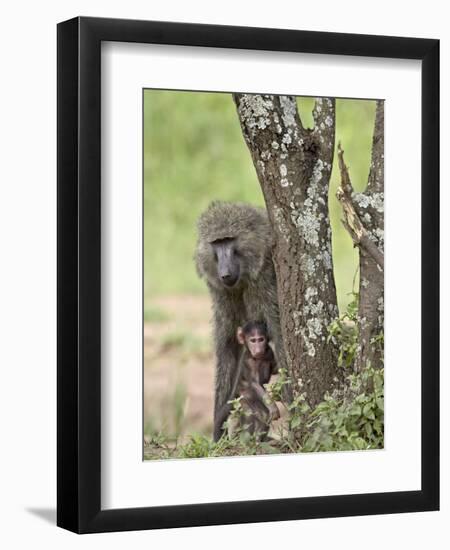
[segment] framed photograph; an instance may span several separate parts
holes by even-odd
[[[439,501],[439,40],[81,17],[58,24],[58,526],[81,533],[437,510]]]

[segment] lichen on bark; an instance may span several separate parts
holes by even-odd
[[[337,353],[333,342],[327,342],[328,326],[338,313],[332,261],[331,232],[328,208],[328,195],[334,149],[335,131],[335,100],[328,98],[316,98],[313,113],[314,129],[305,129],[301,123],[295,96],[235,94],[234,98],[244,137],[250,151],[261,186],[274,233],[275,243],[273,256],[277,277],[281,324],[288,366],[293,379],[303,384],[292,390],[306,392],[310,404],[319,403],[326,391],[332,390],[339,374],[337,366]]]

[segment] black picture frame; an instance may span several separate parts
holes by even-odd
[[[57,391],[57,525],[75,532],[85,533],[270,521],[438,510],[439,506],[439,40],[256,28],[78,17],[59,24],[57,29],[58,51],[58,120],[57,133],[58,155],[58,232]],[[100,54],[102,41],[109,41],[295,52],[422,60],[422,111],[421,116],[422,150],[421,197],[422,201],[421,320],[421,491],[414,491],[216,503],[107,510],[101,510],[101,366],[101,246],[100,129],[101,125]]]

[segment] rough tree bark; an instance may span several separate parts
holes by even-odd
[[[339,147],[338,154],[341,177],[341,185],[336,194],[342,205],[344,217],[342,221],[359,250],[360,276],[358,317],[359,343],[355,366],[356,371],[369,364],[377,368],[381,367],[383,355],[382,342],[378,345],[373,342],[383,332],[384,322],[384,101],[377,101],[373,138],[370,170],[366,190],[361,193],[356,193],[353,188],[347,167],[344,161],[344,151]]]
[[[335,101],[329,98],[317,99],[313,110],[314,126],[312,130],[304,128],[299,116],[295,96],[234,94],[234,98],[244,137],[250,151],[264,196],[275,239],[273,258],[277,277],[281,325],[288,367],[294,381],[301,380],[301,385],[294,384],[293,393],[305,391],[309,402],[313,405],[322,400],[325,392],[333,389],[339,375],[337,364],[337,351],[333,343],[327,343],[327,327],[338,314],[331,248],[331,232],[328,208],[328,194],[335,142]]]

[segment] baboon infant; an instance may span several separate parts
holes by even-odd
[[[280,414],[277,406],[270,399],[264,387],[278,370],[274,354],[269,344],[268,330],[264,322],[252,321],[237,329],[237,339],[242,348],[242,353],[230,397],[230,401],[240,396],[245,416],[243,424],[250,434],[258,433],[264,439],[267,435],[271,421],[279,418]],[[219,418],[222,423],[226,420],[231,410],[231,406],[228,402],[220,411]]]

